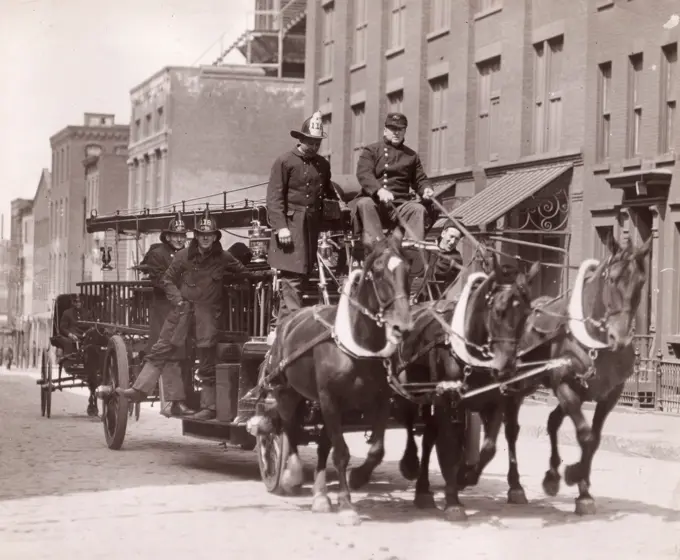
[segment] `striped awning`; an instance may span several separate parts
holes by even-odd
[[[466,226],[471,227],[478,227],[495,221],[537,193],[553,181],[572,168],[572,163],[513,171],[508,172],[492,184],[453,210],[452,215]],[[446,218],[441,218],[442,224],[446,221]]]

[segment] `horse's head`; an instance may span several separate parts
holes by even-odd
[[[358,290],[366,294],[367,299],[366,306],[370,311],[375,311],[385,325],[385,332],[388,342],[395,344],[400,344],[403,338],[413,327],[413,322],[409,302],[409,265],[401,250],[403,235],[401,228],[396,228],[392,235],[388,238],[375,244],[365,261],[361,280]],[[371,284],[372,288],[367,289]]]
[[[494,364],[502,377],[514,371],[518,349],[518,345],[523,333],[526,322],[531,312],[531,300],[530,287],[532,282],[536,277],[540,269],[539,263],[534,263],[529,271],[525,273],[513,268],[507,268],[500,265],[496,256],[493,255],[493,271],[485,282],[487,291],[485,295],[487,313],[484,314],[484,325],[487,332],[490,350],[494,357]]]
[[[595,310],[594,316],[599,316],[598,311],[603,313],[602,325],[605,332],[609,349],[618,350],[631,343],[633,336],[633,322],[641,297],[641,293],[646,279],[645,264],[646,258],[650,251],[652,241],[651,237],[641,247],[634,247],[629,243],[623,249],[614,238],[610,236],[608,242],[611,255],[595,270],[595,276],[590,280],[600,282],[600,296],[594,305],[601,308]]]

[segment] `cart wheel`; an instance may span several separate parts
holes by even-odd
[[[51,406],[53,390],[52,379],[52,365],[50,360],[48,358],[47,362],[46,373],[46,378],[45,399],[45,414],[48,419],[51,417]]]
[[[44,350],[41,357],[41,375],[40,394],[40,398],[41,416],[44,417],[46,413],[46,399],[45,390],[43,385],[46,381],[47,371],[46,358]]]
[[[127,424],[129,406],[126,398],[119,395],[115,391],[117,387],[127,388],[129,384],[129,374],[128,355],[124,340],[118,335],[113,335],[110,340],[106,352],[103,373],[103,384],[113,386],[115,392],[103,400],[103,407],[102,418],[107,446],[113,450],[120,450],[124,440]]]
[[[261,477],[268,492],[277,494],[282,492],[281,485],[281,479],[290,450],[289,441],[287,436],[283,431],[279,434],[258,435],[256,450]]]
[[[139,421],[141,410],[141,403],[137,402],[136,404],[135,402],[134,410],[135,420],[138,421]]]
[[[41,406],[41,415],[44,417],[50,418],[51,414],[52,380],[51,364],[46,353],[43,351],[41,362],[41,386],[40,390]]]

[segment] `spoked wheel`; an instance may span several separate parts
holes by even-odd
[[[41,365],[41,415],[50,419],[51,415],[52,385],[52,366],[47,354],[43,351]]]
[[[290,450],[289,441],[287,436],[283,431],[279,434],[256,435],[257,443],[256,450],[261,477],[268,492],[275,493],[281,493],[281,479]]]
[[[126,431],[129,407],[128,400],[114,391],[117,387],[128,388],[129,374],[128,355],[124,340],[118,335],[113,335],[110,340],[106,352],[103,373],[103,384],[112,387],[113,391],[103,399],[103,407],[102,418],[107,446],[113,450],[119,450],[122,446]]]

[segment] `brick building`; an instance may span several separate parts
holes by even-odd
[[[49,348],[49,340],[52,324],[51,309],[49,267],[52,244],[50,233],[51,173],[46,167],[41,173],[33,202],[33,221],[34,225],[33,244],[33,275],[31,319],[31,347],[36,343],[37,348],[42,349]]]
[[[262,69],[251,66],[206,66],[200,67],[171,67],[165,68],[131,91],[132,119],[128,161],[129,169],[129,191],[128,208],[135,212],[142,209],[181,208],[183,200],[187,211],[203,208],[207,202],[214,206],[241,201],[263,199],[267,180],[273,160],[291,145],[290,130],[301,126],[303,120],[304,84],[300,79],[267,77]],[[155,237],[142,238],[130,255],[130,266],[138,261]],[[224,235],[225,244],[231,241],[231,236]]]
[[[392,0],[379,2],[319,0],[307,6],[306,113],[320,109],[330,134],[321,149],[330,158],[333,174],[354,174],[361,147],[380,138],[386,112],[402,110],[410,120],[406,143],[419,152],[438,196],[469,227],[564,248],[572,263],[602,252],[601,239],[608,229],[635,238],[655,237],[647,299],[636,326],[638,333],[665,332],[650,344],[656,348],[680,341],[680,217],[678,182],[677,49],[680,28],[672,17],[678,2],[660,0],[644,3],[604,0]],[[544,268],[537,292],[555,294],[565,289],[569,280],[558,268]],[[557,253],[505,243],[499,248],[531,260],[560,260]]]
[[[51,303],[57,294],[77,291],[77,283],[85,279],[85,255],[90,253],[90,244],[85,232],[86,192],[86,179],[83,167],[83,159],[93,147],[107,154],[124,153],[127,148],[129,129],[127,125],[116,124],[112,114],[84,113],[84,124],[68,126],[51,137],[52,159],[51,186],[49,190],[49,237],[51,241],[50,253],[48,257],[48,277],[50,282],[47,300]],[[118,188],[125,191],[125,181],[121,181]]]

